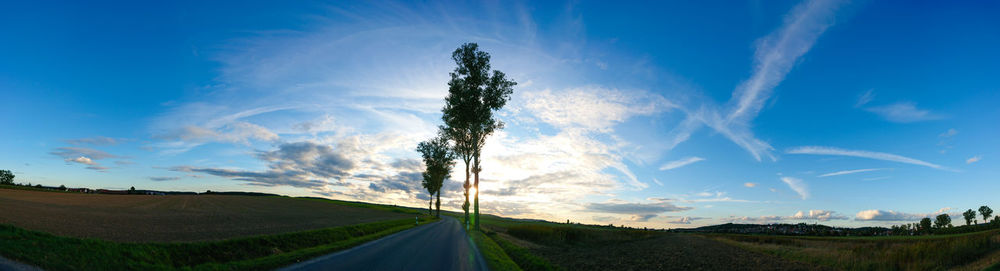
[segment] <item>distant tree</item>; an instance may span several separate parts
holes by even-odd
[[[64,191],[68,189],[63,185],[60,185],[58,188],[59,190],[63,190]]]
[[[14,181],[15,175],[9,170],[0,170],[0,184],[9,185],[14,185]]]
[[[930,218],[926,217],[920,220],[920,231],[921,231],[925,234],[931,233],[930,232],[930,230],[932,222]]]
[[[946,227],[951,226],[951,219],[949,215],[947,214],[941,214],[937,216],[935,222],[934,220],[935,228],[941,229],[942,228]]]
[[[136,192],[136,190],[134,186],[132,186],[131,188],[130,186],[130,190],[129,188],[128,194],[135,194]]]
[[[426,168],[422,175],[423,177],[422,185],[432,195],[429,204],[429,214],[431,213],[434,200],[434,195],[437,194],[437,216],[440,217],[440,193],[443,186],[444,180],[450,177],[450,173],[454,165],[455,154],[453,152],[446,135],[441,131],[438,136],[430,140],[419,143],[417,149],[421,154]]]
[[[967,225],[971,225],[972,221],[973,220],[974,220],[976,216],[976,212],[971,209],[966,210],[968,211],[963,212],[963,217],[966,221]]]
[[[989,207],[984,205],[984,206],[979,207],[979,213],[983,216],[984,222],[985,223],[988,221],[991,216],[993,212],[993,210]]]
[[[445,124],[443,128],[451,139],[455,141],[455,150],[466,164],[466,180],[464,185],[466,201],[463,205],[467,225],[469,221],[469,191],[470,187],[476,187],[475,204],[475,228],[479,228],[478,186],[479,182],[479,174],[482,170],[480,161],[482,149],[488,136],[497,130],[503,129],[503,122],[495,118],[493,112],[503,107],[510,98],[516,82],[508,79],[504,73],[496,70],[491,70],[489,53],[480,51],[476,43],[465,43],[453,52],[452,58],[458,66],[450,73],[449,90],[442,118]],[[470,163],[472,173],[476,175],[474,184],[469,183]]]

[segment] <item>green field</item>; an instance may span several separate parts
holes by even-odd
[[[188,195],[165,196],[129,195],[101,195],[0,189],[0,256],[51,270],[159,270],[182,269],[205,270],[268,270],[357,245],[417,226],[413,217],[418,217],[421,225],[438,219],[427,216],[423,210],[403,207],[321,199],[260,196]]]

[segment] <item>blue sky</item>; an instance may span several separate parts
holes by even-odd
[[[446,2],[142,3],[12,3],[0,11],[0,88],[3,104],[0,108],[0,168],[13,169],[19,181],[52,185],[197,191],[238,190],[424,206],[429,195],[419,187],[420,162],[414,146],[435,134],[452,64],[449,53],[464,42],[475,42],[492,55],[492,65],[519,82],[510,103],[498,114],[508,127],[489,139],[485,151],[481,201],[484,212],[516,217],[669,228],[726,223],[816,222],[844,226],[889,225],[915,221],[922,217],[997,204],[1000,119],[1000,51],[1000,7],[992,2],[812,1],[753,1],[717,3],[487,2],[455,3]],[[460,209],[462,172],[455,172],[443,190],[444,208]]]

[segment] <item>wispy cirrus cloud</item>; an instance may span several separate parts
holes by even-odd
[[[923,109],[917,108],[916,103],[910,102],[898,102],[892,104],[868,107],[864,110],[874,113],[891,122],[908,123],[921,121],[936,120],[943,119],[945,116]]]
[[[72,139],[66,140],[66,142],[72,145],[87,145],[104,146],[117,145],[122,143],[128,141],[128,139],[117,138],[113,138],[101,136],[97,136],[95,137],[86,138]]]
[[[704,161],[706,159],[699,157],[688,157],[685,158],[669,162],[661,166],[659,169],[664,171],[671,170],[689,165],[700,161]]]
[[[885,170],[888,168],[871,168],[869,169],[865,169],[847,170],[828,173],[817,176],[818,177],[827,177],[843,175],[859,173],[877,171],[881,170]]]
[[[807,184],[801,179],[790,177],[783,177],[779,179],[790,187],[789,188],[796,192],[800,197],[804,200],[809,198],[810,194]]]
[[[787,150],[786,153],[791,154],[829,155],[856,157],[903,163],[904,163],[928,167],[936,169],[949,170],[948,168],[935,164],[895,154],[858,150],[849,150],[832,147],[818,146],[802,146]]]
[[[776,160],[772,152],[774,148],[768,143],[757,138],[751,130],[751,121],[757,117],[773,91],[784,79],[797,62],[799,58],[809,51],[818,39],[834,22],[836,11],[844,2],[834,0],[813,0],[800,3],[785,15],[784,23],[775,31],[757,41],[752,75],[734,90],[732,97],[725,108],[716,108],[712,106],[702,106],[695,109],[686,109],[687,118],[671,132],[670,146],[674,146],[686,140],[703,124],[711,128],[748,152],[759,162],[764,157]]]

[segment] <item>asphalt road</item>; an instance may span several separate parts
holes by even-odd
[[[446,217],[439,221],[421,226],[398,233],[346,250],[318,257],[311,260],[286,267],[279,270],[438,270],[442,271],[453,270],[488,270],[482,257],[470,239],[468,239],[460,222],[456,218]]]

